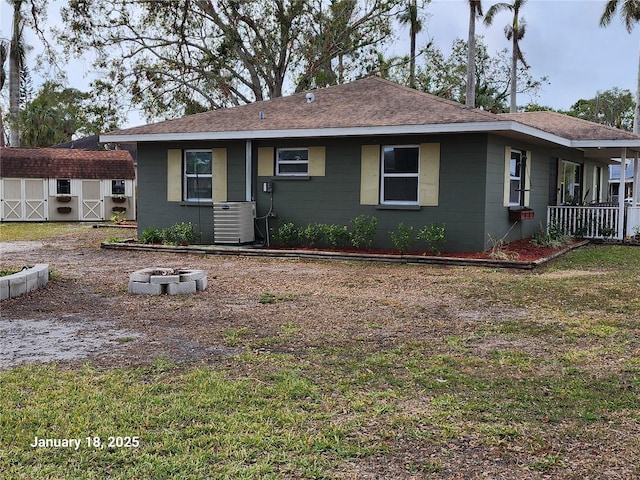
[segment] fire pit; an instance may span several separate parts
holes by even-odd
[[[166,294],[173,295],[196,293],[194,292],[205,290],[207,286],[206,272],[202,270],[164,268],[160,267],[147,268],[131,273],[129,281],[129,293],[135,294],[158,295]]]

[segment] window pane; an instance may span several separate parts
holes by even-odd
[[[70,180],[66,179],[61,179],[63,180],[57,180],[57,194],[66,194],[66,195],[70,194]]]
[[[519,158],[518,159],[514,159],[512,153],[512,157],[510,163],[510,176],[513,177],[520,177],[521,175],[521,162]]]
[[[510,183],[510,199],[509,197],[510,204],[520,204],[521,197],[520,186],[520,181],[519,179],[517,180],[511,180]]]
[[[290,150],[278,150],[278,159],[282,161],[299,161],[304,162],[308,161],[308,149]]]
[[[124,195],[125,193],[125,187],[124,180],[113,180],[112,183],[112,195]]]
[[[198,178],[194,177],[187,177],[187,199],[196,199],[211,200],[212,196],[212,181],[211,177],[202,177]]]
[[[197,174],[210,175],[212,172],[212,155],[210,151],[185,151],[186,173],[189,174]]]
[[[418,173],[419,155],[419,151],[418,147],[384,147],[384,173]]]
[[[308,163],[279,163],[279,174],[306,174],[308,170]]]
[[[412,177],[384,177],[384,201],[391,202],[389,201],[418,202],[418,178],[414,176]]]

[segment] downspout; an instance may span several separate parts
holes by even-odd
[[[245,149],[245,201],[252,201],[252,140],[246,140]]]
[[[621,163],[620,180],[618,195],[618,201],[619,212],[618,223],[618,233],[617,238],[621,240],[624,239],[625,235],[624,229],[625,225],[624,219],[625,215],[625,202],[624,204],[625,196],[626,170],[626,156],[627,150],[624,146],[621,153]]]

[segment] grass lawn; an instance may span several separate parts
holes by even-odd
[[[146,367],[104,370],[88,365],[74,369],[54,365],[26,366],[0,372],[0,467],[3,477],[36,479],[161,478],[479,478],[483,474],[511,473],[510,478],[640,478],[640,247],[599,246],[578,249],[542,270],[526,273],[468,268],[456,270],[456,295],[501,304],[505,311],[526,312],[509,318],[482,319],[462,335],[446,335],[446,322],[433,322],[444,338],[440,344],[415,340],[391,343],[387,349],[366,342],[317,346],[298,353],[259,353],[258,340],[242,330],[226,332],[229,344],[243,346],[246,353],[209,366],[179,366],[162,357]],[[80,439],[79,448],[32,448],[35,439]],[[285,329],[268,341],[286,343],[290,332]]]

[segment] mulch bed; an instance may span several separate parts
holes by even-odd
[[[536,262],[552,256],[580,242],[576,240],[557,247],[546,247],[533,244],[529,238],[515,241],[506,244],[501,248],[494,250],[489,249],[484,251],[476,252],[443,252],[437,257],[446,258],[490,260],[504,260],[522,262]],[[399,251],[388,249],[320,248],[302,247],[287,247],[271,246],[267,249],[274,250],[296,250],[314,252],[332,252],[351,253],[373,255],[399,255]],[[405,255],[416,256],[436,256],[432,252],[421,250],[406,251]]]

